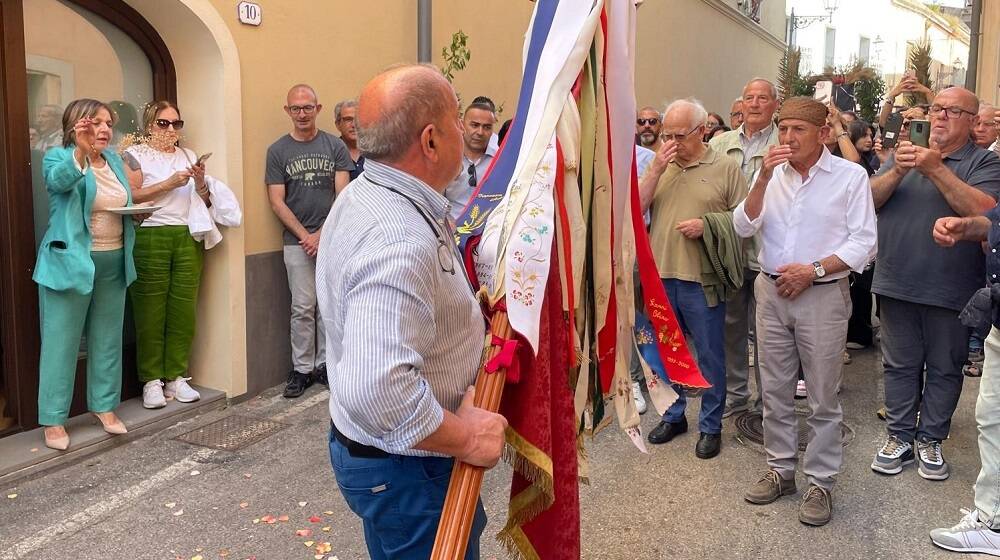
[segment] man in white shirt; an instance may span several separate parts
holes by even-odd
[[[734,210],[734,228],[745,239],[760,231],[760,274],[754,283],[757,301],[756,330],[759,339],[765,449],[770,470],[745,494],[746,501],[765,505],[794,492],[798,445],[798,426],[793,401],[800,363],[808,384],[809,424],[812,434],[802,462],[809,484],[799,508],[799,521],[816,526],[827,524],[832,514],[831,490],[842,463],[842,411],[837,393],[841,377],[843,344],[851,311],[848,276],[851,269],[860,273],[876,252],[875,212],[867,174],[861,166],[832,156],[821,141],[828,133],[826,106],[810,98],[797,97],[785,101],[778,118],[779,145],[770,148],[748,197]]]
[[[446,189],[444,193],[451,204],[450,215],[453,220],[457,220],[485,175],[497,151],[491,144],[496,118],[493,102],[488,98],[479,96],[466,108],[462,119],[464,147],[462,169],[457,177]]]

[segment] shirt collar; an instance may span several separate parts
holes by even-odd
[[[488,144],[485,152],[478,162],[474,162],[470,159],[463,153],[463,158],[465,162],[470,163],[477,163],[477,164],[489,161],[489,159],[495,156],[497,148],[493,146]]]
[[[366,160],[363,175],[372,183],[378,186],[394,189],[428,209],[435,218],[442,218],[447,217],[450,209],[450,203],[444,195],[436,191],[423,181],[401,170],[375,160]]]
[[[691,162],[685,166],[682,166],[682,168],[690,168],[695,167],[699,165],[706,164],[710,164],[714,162],[717,157],[717,153],[711,146],[706,143],[704,145],[706,149],[699,161]]]
[[[975,144],[971,141],[967,141],[962,147],[947,155],[942,159],[950,159],[960,161],[964,159],[972,153],[976,148]]]
[[[741,138],[748,140],[753,140],[762,137],[769,137],[774,127],[773,121],[768,126],[753,134],[749,136],[746,134],[745,123],[740,125],[739,129],[739,134]]]

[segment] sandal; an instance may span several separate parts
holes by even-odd
[[[982,371],[982,364],[977,362],[971,362],[967,361],[963,367],[962,371],[965,376],[972,377],[981,377],[983,372]]]

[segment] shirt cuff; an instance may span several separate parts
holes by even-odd
[[[413,414],[391,432],[385,434],[382,440],[384,450],[390,453],[401,453],[411,449],[435,432],[442,425],[444,418],[444,410],[437,401],[429,387],[425,387],[425,392],[417,402]]]
[[[754,220],[750,220],[745,210],[744,204],[742,201],[733,212],[733,221],[734,229],[737,235],[742,238],[751,238],[760,228],[762,220],[763,212]]]

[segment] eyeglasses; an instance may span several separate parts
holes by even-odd
[[[980,121],[980,125],[987,127],[995,127],[999,124],[998,123],[997,121]]]
[[[165,130],[172,126],[175,130],[179,130],[183,129],[184,125],[184,120],[175,120],[171,121],[166,119],[155,119],[154,122],[157,127],[161,129]]]
[[[946,113],[948,118],[960,118],[964,113],[975,117],[977,113],[955,106],[946,107],[936,104],[929,107],[929,114],[936,116],[943,116],[942,113]]]
[[[731,118],[735,118],[738,117],[742,118],[743,117],[743,113],[741,112],[731,112],[730,115]]]
[[[351,116],[347,116],[349,117],[342,117],[337,120],[337,122],[339,122],[347,124],[353,124],[355,121],[355,117]]]
[[[663,141],[673,140],[676,142],[682,142],[697,129],[703,126],[699,124],[687,132],[682,134],[674,134],[662,133],[660,136]]]
[[[660,122],[658,118],[640,118],[636,120],[637,126],[652,126],[657,124]]]
[[[317,105],[308,105],[300,106],[294,105],[287,107],[289,111],[294,114],[301,114],[299,113],[311,114],[316,111]]]
[[[477,185],[476,167],[474,163],[470,164],[467,170],[467,174],[469,175],[468,184],[471,187],[476,187]]]

